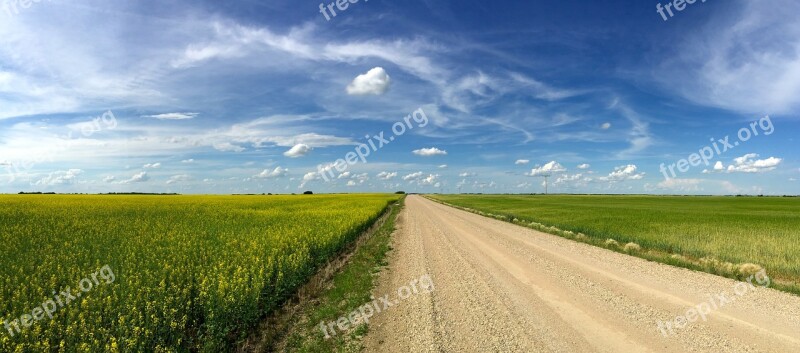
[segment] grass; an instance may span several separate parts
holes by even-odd
[[[48,351],[161,352],[226,352],[266,316],[278,308],[314,275],[331,257],[339,254],[375,222],[389,205],[401,197],[393,195],[206,196],[114,196],[15,195],[0,197],[0,299],[0,321],[9,323],[33,312],[55,292],[71,287],[74,293],[79,282],[105,265],[115,273],[114,283],[103,283],[73,302],[59,309],[52,318],[45,317],[11,335],[0,322],[0,352]]]
[[[308,301],[294,317],[294,324],[284,341],[280,351],[303,352],[358,352],[362,350],[361,339],[368,331],[368,326],[363,324],[351,330],[326,339],[319,326],[320,322],[331,322],[371,301],[370,297],[377,280],[376,274],[387,264],[386,255],[390,249],[391,235],[395,228],[395,221],[402,207],[401,200],[387,217],[385,222],[364,240],[355,250],[344,266],[332,279],[326,289],[317,294],[313,300]]]
[[[515,195],[434,195],[434,199],[467,209],[555,234],[653,260],[739,279],[753,270],[752,264],[764,267],[775,283],[774,287],[794,293],[800,293],[800,198],[707,197],[657,196]]]

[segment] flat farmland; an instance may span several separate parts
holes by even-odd
[[[750,197],[619,196],[543,195],[511,196],[507,195],[433,195],[435,199],[507,220],[530,226],[533,221],[538,228],[553,227],[544,231],[625,252],[625,244],[634,243],[642,248],[628,247],[627,252],[646,258],[736,278],[751,269],[748,264],[760,265],[775,279],[776,287],[794,292],[800,292],[800,227],[800,198]]]
[[[186,351],[224,351],[308,280],[318,267],[365,231],[398,196],[393,195],[267,196],[0,196],[0,297],[4,298],[0,306],[0,352],[44,351],[140,351],[163,352]]]

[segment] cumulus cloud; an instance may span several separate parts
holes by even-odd
[[[551,161],[544,165],[544,166],[533,168],[530,173],[526,173],[526,175],[531,176],[540,176],[548,174],[556,173],[561,172],[565,172],[567,169],[555,161]]]
[[[271,179],[283,177],[288,175],[289,170],[279,166],[272,170],[267,169],[263,170],[260,174],[253,176],[253,178],[260,179]]]
[[[621,166],[617,167],[606,177],[601,177],[597,179],[604,181],[613,182],[617,182],[629,180],[641,180],[646,173],[637,173],[638,166],[630,164],[632,165]]]
[[[759,173],[771,171],[777,168],[783,160],[781,158],[771,157],[770,158],[758,160],[759,155],[754,153],[750,153],[734,159],[732,164],[726,167],[721,161],[717,161],[711,170],[703,170],[703,173],[707,174],[714,173]]]
[[[524,159],[520,159],[515,162],[515,165],[526,165],[530,163],[530,160]]]
[[[148,163],[143,166],[143,168],[148,169],[157,169],[161,167],[161,163]]]
[[[180,175],[175,175],[171,177],[170,178],[166,183],[169,184],[173,184],[181,182],[190,181],[192,177],[186,174],[182,174]]]
[[[578,169],[582,169],[583,170],[588,169],[592,166],[589,164],[584,164],[586,163],[582,164],[581,164],[577,166]]]
[[[347,87],[347,93],[350,95],[381,95],[386,93],[391,83],[391,78],[382,67],[375,67],[364,74],[357,76]]]
[[[398,176],[398,173],[396,172],[388,173],[390,172],[383,172],[379,173],[376,177],[381,180],[390,180]]]
[[[146,174],[148,173],[143,171],[134,175],[129,179],[118,182],[121,184],[126,184],[135,183],[146,182],[150,180],[150,177]]]
[[[115,181],[116,179],[116,177],[114,176],[107,176],[103,178],[103,182],[107,183],[111,183]]]
[[[42,186],[51,186],[58,185],[71,184],[79,175],[83,173],[83,170],[79,169],[72,169],[65,171],[59,171],[51,173],[47,176],[33,183],[33,185]]]
[[[727,172],[732,173],[736,172],[747,173],[757,173],[771,171],[777,168],[778,165],[782,162],[782,158],[770,157],[766,159],[758,160],[759,154],[751,153],[734,159],[734,164],[727,166]]]
[[[448,167],[448,165],[444,164],[437,167],[440,169],[447,169]]]
[[[196,161],[193,159],[185,159],[187,160],[182,160],[181,163],[193,163]]]
[[[612,127],[611,123],[605,122],[607,123],[603,123],[600,127],[602,128],[600,129],[606,130],[610,129]]]
[[[403,180],[408,181],[412,180],[416,180],[420,178],[424,175],[424,173],[420,171],[415,173],[409,174],[403,177]]]
[[[443,155],[447,155],[447,152],[434,147],[430,148],[424,148],[416,150],[413,151],[414,154],[420,156],[426,157]]]
[[[464,178],[474,177],[478,175],[476,173],[466,172],[465,172],[460,174],[459,173],[459,177]]]
[[[291,158],[297,158],[302,157],[308,154],[312,149],[312,148],[305,144],[300,143],[294,146],[289,150],[285,152],[284,151],[284,156]]]
[[[192,119],[196,117],[200,113],[181,113],[175,112],[177,113],[167,113],[155,115],[146,115],[142,117],[149,118],[153,118],[161,120],[183,120]]]

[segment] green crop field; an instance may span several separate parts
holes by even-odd
[[[800,198],[711,197],[645,196],[591,196],[569,195],[533,196],[484,195],[434,195],[435,199],[459,206],[494,214],[508,220],[518,219],[517,223],[534,222],[558,228],[553,233],[621,250],[626,243],[632,242],[641,246],[643,250],[631,252],[644,257],[734,277],[740,265],[750,263],[760,265],[786,289],[797,292],[800,287]],[[606,243],[609,238],[615,240],[619,246],[612,242]],[[582,232],[587,238],[575,237]]]
[[[321,264],[367,229],[398,195],[273,196],[36,196],[0,196],[0,320],[0,352],[43,352],[59,346],[58,351],[115,352],[140,351],[156,352],[225,351],[309,278]]]

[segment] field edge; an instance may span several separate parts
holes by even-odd
[[[395,222],[404,205],[405,196],[388,206],[381,216],[360,236],[326,264],[286,303],[275,313],[264,320],[245,340],[237,345],[236,352],[247,353],[283,351],[310,351],[314,352],[347,351],[361,351],[361,340],[368,330],[367,324],[363,324],[348,333],[326,341],[317,324],[322,321],[333,321],[368,301],[371,291],[376,286],[375,275],[382,267],[386,266],[385,259],[390,247],[391,236],[395,229]]]
[[[624,244],[610,243],[606,240],[562,230],[550,225],[534,222],[529,223],[522,221],[513,215],[499,215],[490,213],[486,210],[478,210],[453,204],[428,195],[421,195],[427,199],[449,207],[524,227],[578,242],[583,243],[628,255],[659,263],[715,275],[736,280],[742,280],[751,274],[734,271],[728,271],[722,270],[713,264],[705,263],[701,259],[697,259],[680,254],[669,253],[658,249],[643,249],[637,245],[633,247],[629,247]],[[779,278],[772,278],[771,288],[791,294],[800,296],[800,286],[794,282],[783,280]]]

